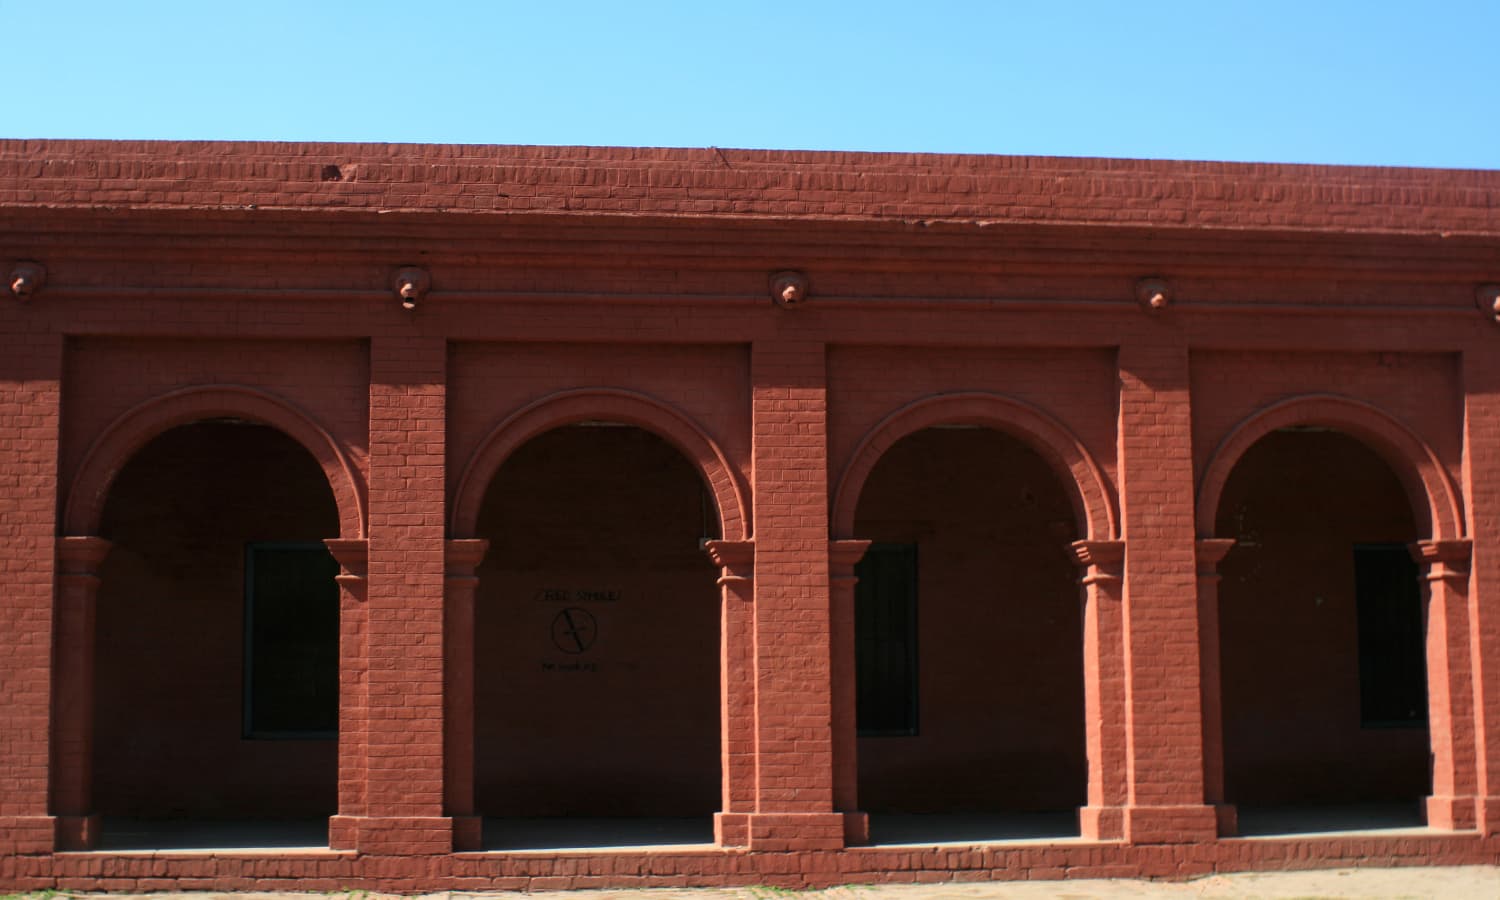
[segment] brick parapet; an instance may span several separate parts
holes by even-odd
[[[1500,173],[1481,171],[1125,160],[902,154],[791,152],[751,150],[333,144],[12,140],[0,142],[0,206],[156,209],[311,209],[352,211],[656,216],[745,219],[794,216],[805,219],[960,222],[976,226],[1026,222],[1077,225],[1146,225],[1169,228],[1301,229],[1361,232],[1500,234]]]

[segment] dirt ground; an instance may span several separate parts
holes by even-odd
[[[949,883],[918,885],[843,886],[820,891],[794,892],[772,888],[665,890],[596,890],[526,894],[501,892],[428,894],[416,900],[701,900],[966,900],[1114,900],[1118,898],[1251,898],[1312,900],[1316,898],[1411,898],[1453,900],[1500,900],[1500,866],[1438,867],[1340,869],[1298,872],[1241,873],[1209,876],[1184,882],[1157,882],[1138,880],[1088,880],[1033,882]],[[236,894],[202,893],[136,895],[110,894],[112,900],[327,900],[386,900],[386,896],[354,891],[341,894]],[[72,895],[82,898],[106,895]]]

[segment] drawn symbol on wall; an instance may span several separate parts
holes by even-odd
[[[571,654],[583,653],[593,645],[597,636],[597,626],[594,616],[586,610],[574,607],[562,609],[554,618],[551,625],[551,635],[555,646],[563,652]]]

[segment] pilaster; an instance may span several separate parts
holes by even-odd
[[[720,811],[715,815],[715,840],[721,846],[747,846],[750,842],[750,821],[757,804],[756,752],[756,701],[754,580],[755,542],[714,540],[706,543],[704,548],[721,572],[718,582],[721,592],[721,741],[722,798]]]
[[[1421,566],[1426,598],[1426,654],[1430,743],[1432,750],[1432,795],[1426,799],[1427,825],[1438,830],[1473,829],[1477,823],[1474,710],[1470,650],[1468,591],[1471,548],[1469,540],[1427,540],[1409,545],[1412,558]]]
[[[1080,569],[1084,609],[1084,661],[1086,740],[1088,760],[1088,804],[1080,810],[1080,834],[1088,840],[1118,840],[1124,837],[1125,809],[1128,803],[1127,716],[1122,613],[1125,542],[1105,540],[1081,540],[1070,545]]]
[[[366,755],[369,707],[368,684],[367,604],[368,594],[368,542],[361,539],[331,539],[323,541],[340,567],[340,573],[335,577],[340,589],[339,634],[339,691],[337,813],[330,821],[329,846],[333,849],[354,849],[356,836],[354,821],[365,814],[365,791],[368,774]]]
[[[52,803],[52,810],[56,818],[56,847],[66,850],[84,850],[96,847],[99,835],[99,816],[94,812],[92,789],[94,705],[94,673],[97,596],[101,584],[100,569],[112,545],[100,537],[63,537],[56,541],[58,580]]]
[[[1221,657],[1221,641],[1219,631],[1219,565],[1236,542],[1232,539],[1201,539],[1196,542],[1197,585],[1201,663],[1201,694],[1204,750],[1203,761],[1204,794],[1206,802],[1215,809],[1218,833],[1224,836],[1237,834],[1237,810],[1225,799]]]
[[[867,843],[869,839],[869,815],[859,810],[858,789],[857,719],[856,596],[857,579],[855,569],[872,542],[861,540],[832,541],[829,546],[834,745],[834,808],[845,815],[845,843],[856,844]]]
[[[453,819],[453,849],[458,850],[477,850],[482,848],[482,820],[475,809],[475,597],[479,582],[475,571],[489,549],[489,541],[480,539],[447,540],[445,550],[444,681],[445,761],[444,784],[446,813]]]

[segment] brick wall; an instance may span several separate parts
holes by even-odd
[[[923,430],[895,444],[865,484],[855,528],[860,539],[917,545],[919,720],[917,736],[865,737],[859,742],[860,800],[865,810],[918,812],[1071,810],[1085,802],[1082,629],[1076,567],[1067,548],[1078,532],[1071,501],[1049,465],[1020,441],[990,429]]]
[[[1497,828],[1493,501],[1495,322],[1475,307],[1476,285],[1500,281],[1495,173],[1152,162],[686,150],[0,141],[0,275],[22,259],[47,265],[46,289],[24,301],[0,287],[0,524],[0,886],[13,889],[376,887],[387,890],[1009,877],[1139,873],[1168,876],[1260,865],[1493,860]],[[1286,628],[1313,583],[1329,606],[1346,598],[1311,556],[1282,559],[1255,617],[1241,595],[1249,547],[1215,562],[1242,499],[1272,503],[1288,532],[1305,522],[1283,507],[1312,499],[1341,513],[1303,545],[1379,530],[1397,540],[1435,538],[1427,568],[1441,621],[1429,624],[1435,717],[1428,738],[1246,724],[1279,691],[1322,711],[1349,700],[1347,631]],[[187,618],[231,609],[237,576],[202,543],[262,528],[339,539],[345,617],[343,746],[257,747],[210,737],[172,701],[228,718],[232,621]],[[910,741],[853,740],[838,604],[859,539],[908,540],[921,524],[925,646],[995,635],[987,657],[924,650],[924,734]],[[1338,797],[1334,779],[1274,772],[1276,743],[1326,767],[1336,744],[1358,742],[1361,761],[1339,771],[1404,795],[1428,790],[1414,760],[1433,755],[1435,809],[1455,833],[1243,842],[1215,837],[1232,816],[1210,804],[1221,711],[1232,801]],[[330,849],[305,857],[75,856],[105,813],[208,809],[324,812],[338,795]],[[476,835],[473,815],[580,812],[718,813],[719,848],[614,854],[457,854]],[[1074,806],[1088,784],[1094,832],[1076,844],[905,851],[857,847],[869,809]],[[545,671],[551,590],[597,591],[597,623],[640,649],[611,674]],[[1281,426],[1335,427],[1366,446],[1303,490],[1280,475],[1308,454],[1234,456],[1268,414]],[[270,426],[271,438],[138,452],[161,429],[224,416]],[[239,465],[293,470],[318,512],[279,502],[247,476],[212,486]],[[770,302],[769,275],[792,267],[809,275],[812,299],[794,311]],[[1269,682],[1253,674],[1267,651],[1296,642],[1338,677],[1285,664]],[[405,311],[390,291],[396,266],[426,265],[433,290]],[[1169,307],[1147,313],[1133,292],[1145,275],[1170,280]],[[941,415],[1005,431],[936,430],[901,445],[902,427],[950,424]],[[719,706],[732,707],[733,766],[723,766]],[[173,683],[164,643],[205,677]],[[695,542],[722,536],[719,577]],[[464,592],[478,587],[477,629],[468,635]],[[444,698],[474,673],[477,703]],[[631,596],[671,596],[630,619]],[[465,781],[470,743],[477,752],[477,793]],[[641,429],[570,428],[617,418]],[[1228,691],[1201,682],[1221,662]],[[710,536],[702,489],[722,519]],[[1004,699],[970,713],[983,690]],[[151,546],[171,576],[143,563]]]
[[[1225,721],[1226,784],[1229,800],[1248,806],[1395,800],[1414,801],[1430,789],[1427,728],[1361,727],[1359,647],[1355,601],[1353,548],[1356,543],[1408,543],[1418,536],[1404,491],[1385,462],[1358,442],[1333,432],[1284,432],[1266,437],[1243,459],[1228,485],[1220,512],[1218,533],[1241,540],[1221,567],[1220,615]]]
[[[94,789],[97,809],[108,816],[286,817],[330,815],[335,811],[335,746],[332,740],[249,740],[243,737],[245,591],[245,552],[248,542],[314,542],[337,535],[338,520],[327,481],[307,451],[274,429],[255,425],[201,424],[172,429],[152,442],[124,466],[111,493],[100,532],[115,544],[103,568],[96,629]]]

